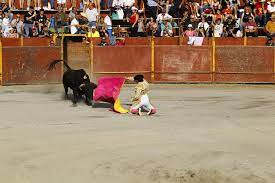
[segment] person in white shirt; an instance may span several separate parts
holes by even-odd
[[[269,5],[267,7],[268,13],[273,14],[271,13],[275,12],[275,0],[271,0]]]
[[[104,19],[104,23],[108,24],[107,25],[107,32],[110,37],[112,34],[112,23],[111,19],[108,14],[107,14]]]
[[[88,7],[89,8],[87,8],[85,13],[87,14],[87,18],[89,22],[89,27],[96,26],[97,18],[99,14],[98,13],[97,8],[96,10],[95,5],[94,3],[90,3]]]
[[[112,7],[123,7],[123,0],[113,0]]]
[[[171,20],[172,18],[172,16],[167,13],[166,14],[166,9],[162,9],[162,13],[158,15],[156,20],[158,24],[162,24],[163,22],[162,21],[163,19],[167,19]]]
[[[79,14],[76,14],[75,18],[71,21],[70,28],[71,35],[72,34],[77,34],[79,31],[78,32],[79,22],[78,20],[80,16]]]
[[[205,21],[205,17],[203,17],[202,16],[201,21],[198,25],[198,28],[203,27],[205,32],[207,32],[208,28],[209,28],[209,24]]]
[[[122,0],[123,4],[123,7],[132,7],[134,5],[135,1],[136,0]]]
[[[223,24],[221,23],[221,19],[217,19],[216,22],[216,24],[214,26],[214,37],[221,37],[221,36],[223,32]]]
[[[7,13],[5,13],[2,23],[2,31],[5,32],[9,32],[9,30],[11,27],[10,23],[9,14]]]

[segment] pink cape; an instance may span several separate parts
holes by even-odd
[[[101,101],[110,103],[114,104],[117,99],[119,96],[121,87],[122,87],[125,81],[125,78],[119,77],[100,77],[98,81],[98,85],[94,92],[94,96],[93,97],[94,101]]]

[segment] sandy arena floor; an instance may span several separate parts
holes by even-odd
[[[121,115],[110,112],[107,105],[99,104],[92,108],[87,106],[82,102],[76,107],[72,107],[71,102],[63,99],[62,85],[50,85],[46,86],[13,86],[0,88],[0,183],[133,183],[186,183],[275,183],[275,86],[207,85],[162,85],[154,86],[151,92],[151,99],[159,110],[158,114],[150,117],[146,116]],[[125,87],[122,92],[121,97],[123,105],[127,107],[132,88]]]

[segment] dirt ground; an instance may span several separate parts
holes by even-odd
[[[102,183],[190,183],[275,183],[275,87],[270,85],[157,85],[152,87],[151,98],[158,109],[158,114],[151,116],[136,116],[128,114],[117,114],[110,111],[108,104],[96,104],[94,108],[86,106],[82,101],[77,107],[73,107],[71,101],[64,100],[62,85],[49,85],[47,86],[13,86],[0,88],[0,182],[7,183],[85,183],[89,182]],[[120,97],[124,107],[128,107],[132,86],[128,86],[123,89]]]

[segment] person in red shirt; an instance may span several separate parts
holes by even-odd
[[[264,26],[263,20],[265,15],[266,15],[268,3],[267,4],[266,0],[259,0],[255,5],[254,11],[256,24],[260,26]]]
[[[257,36],[257,26],[253,18],[254,17],[249,17],[249,21],[246,23],[245,24],[245,32],[246,36],[258,37]]]
[[[131,25],[131,35],[132,37],[136,37],[137,36],[138,26],[138,21],[139,17],[138,10],[136,7],[132,7],[132,10],[133,14],[131,16],[129,21]]]

